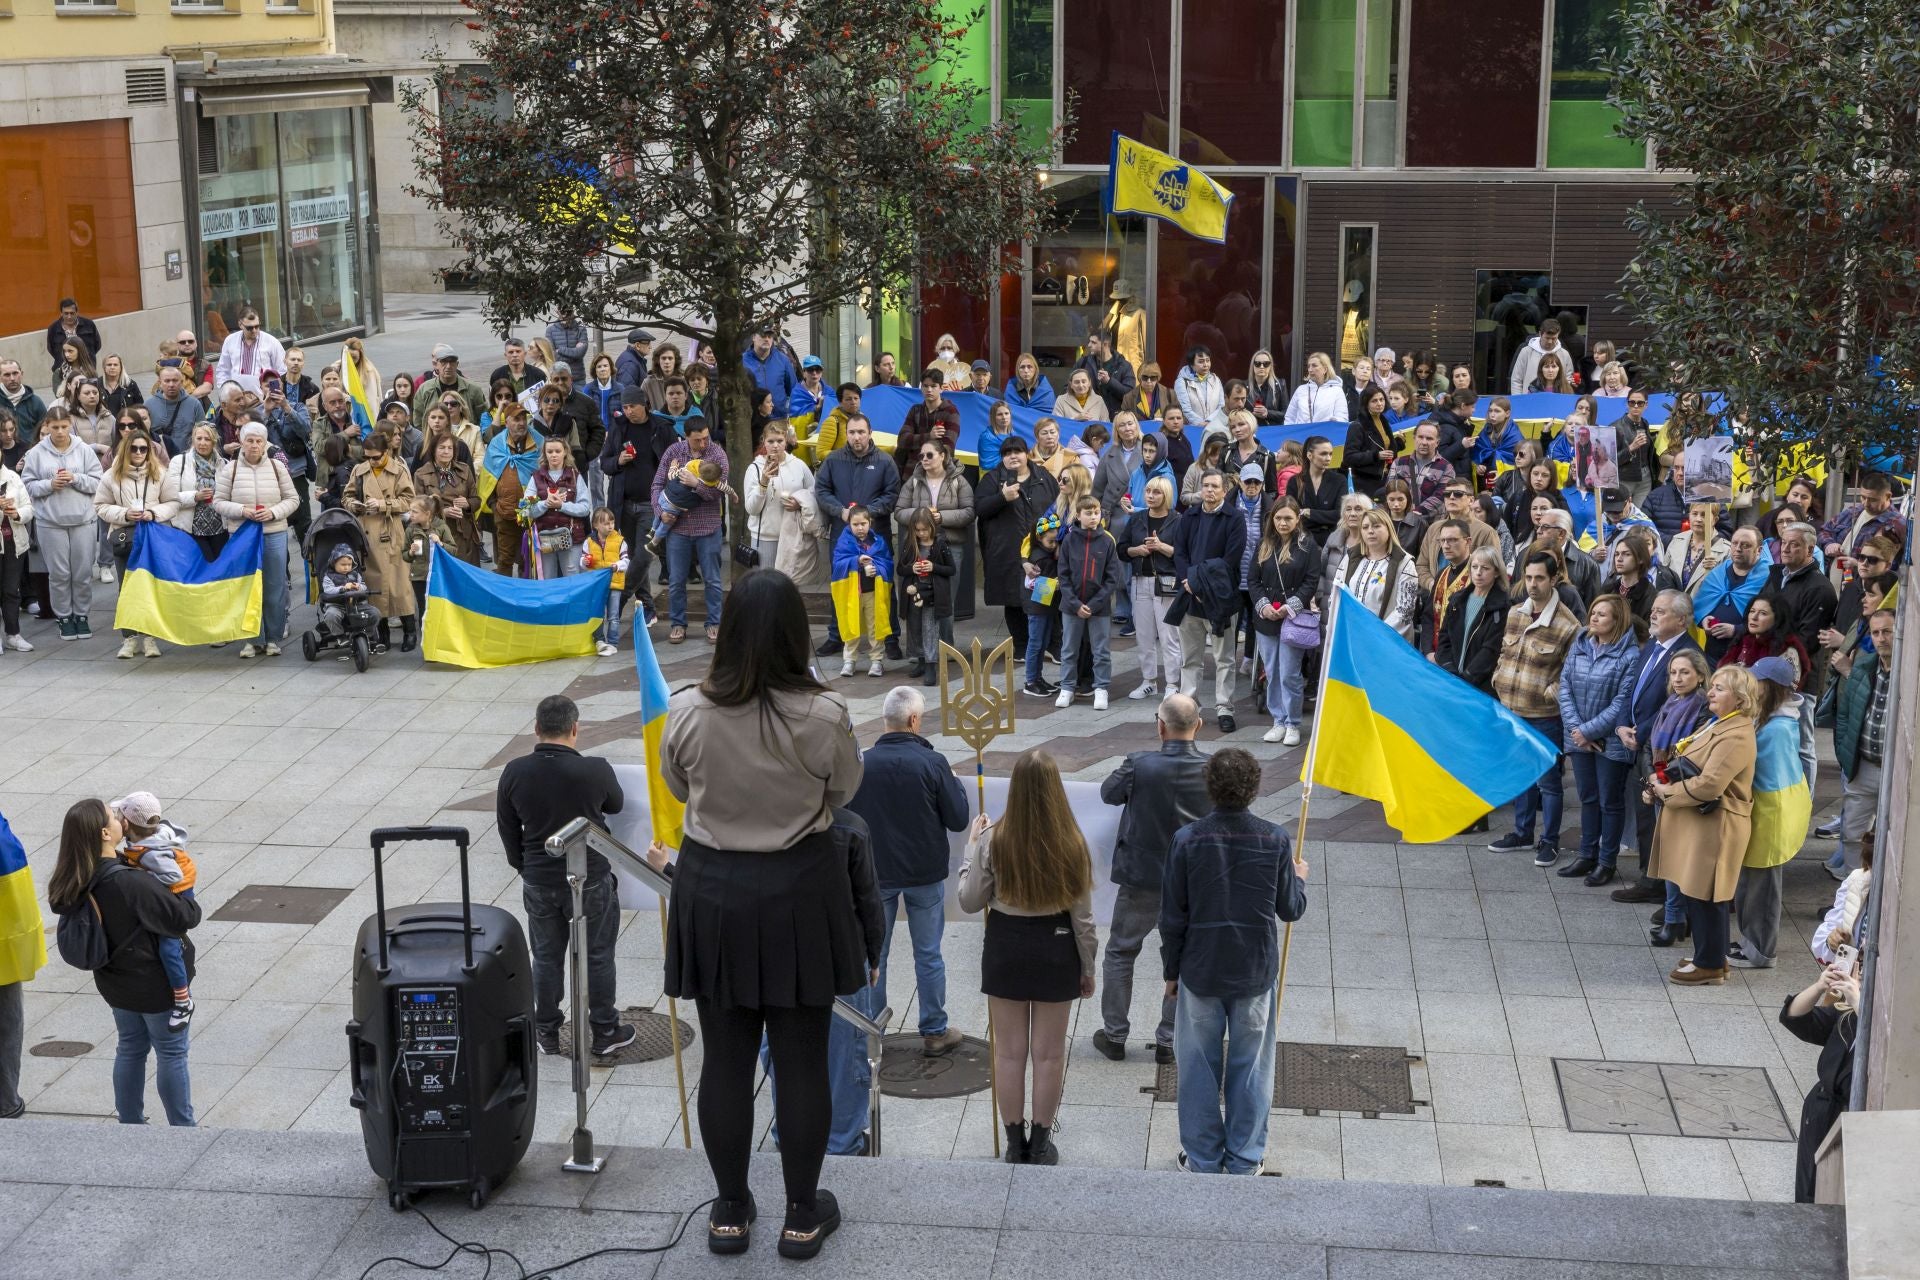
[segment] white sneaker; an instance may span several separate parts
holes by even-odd
[[[883,661],[876,657],[870,664],[867,671],[867,675],[872,678],[882,677],[884,674],[884,668]]]
[[[1071,685],[1063,684],[1056,698],[1055,704],[1057,708],[1068,708],[1072,703],[1074,695]]]
[[[34,651],[34,646],[18,633],[5,638],[5,646],[21,653]]]
[[[854,662],[851,658],[847,658],[843,663],[840,670],[840,675],[842,678],[851,677],[854,672],[855,666]]]
[[[1297,746],[1301,740],[1300,730],[1295,726],[1287,726],[1282,741],[1285,746]]]
[[[143,653],[145,657],[154,658],[161,656],[161,650],[155,638],[146,635],[142,640]]]
[[[1146,682],[1129,693],[1128,698],[1132,700],[1141,700],[1155,695],[1157,691],[1153,682]]]
[[[116,577],[114,568],[109,565],[104,566],[100,566],[98,573],[98,580],[104,584],[110,584],[114,582]]]
[[[1277,723],[1262,735],[1262,742],[1277,743],[1282,741],[1285,731],[1285,727]]]
[[[618,653],[617,647],[612,644],[605,641],[597,642],[596,651],[601,656],[612,656]]]
[[[242,660],[254,659],[257,655],[257,651],[255,646],[250,642],[244,645],[238,656]]]
[[[129,636],[123,639],[116,657],[123,660],[132,659],[138,656],[139,646],[139,637]]]
[[[279,657],[282,651],[280,647],[277,643],[269,642],[264,647],[263,656],[268,657]]]
[[[1094,690],[1093,699],[1093,709],[1097,711],[1103,711],[1108,709],[1108,691],[1103,688]]]
[[[1239,660],[1238,671],[1240,675],[1250,675],[1252,671],[1252,658],[1243,657]]]

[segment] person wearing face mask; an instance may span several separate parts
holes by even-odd
[[[418,641],[418,623],[410,573],[403,554],[405,534],[404,517],[414,498],[412,478],[404,466],[392,456],[392,439],[384,430],[377,429],[366,439],[362,461],[354,468],[346,484],[346,509],[358,518],[366,535],[368,554],[364,570],[370,592],[368,601],[380,614],[378,648],[384,650],[391,644],[390,621],[398,617],[402,622],[404,650],[411,650]],[[496,525],[496,538],[503,536]]]
[[[953,391],[964,390],[968,386],[970,370],[967,364],[960,359],[957,341],[951,333],[939,335],[935,343],[935,357],[929,364],[928,368],[938,371],[942,376],[944,390]]]
[[[26,454],[21,474],[34,507],[36,537],[48,577],[52,607],[63,641],[91,638],[89,618],[96,540],[93,498],[103,473],[97,451],[73,435],[69,415],[60,407],[45,412],[40,441]]]
[[[250,422],[240,432],[240,454],[216,473],[214,508],[225,520],[230,533],[245,521],[260,523],[264,537],[262,562],[263,584],[261,627],[257,638],[244,645],[238,656],[248,660],[261,653],[268,657],[277,656],[285,634],[288,606],[287,522],[299,504],[299,495],[284,463],[268,454],[268,434],[265,425]],[[408,573],[403,563],[395,581],[411,608],[412,598]],[[394,560],[399,558],[398,538],[394,543]]]

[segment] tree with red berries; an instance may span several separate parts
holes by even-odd
[[[580,0],[470,0],[485,89],[448,71],[413,103],[422,194],[443,214],[444,231],[487,293],[489,318],[502,328],[566,308],[588,324],[621,334],[640,323],[714,345],[732,470],[742,476],[757,444],[748,438],[750,384],[739,357],[756,327],[848,303],[899,304],[920,284],[959,286],[982,297],[1016,261],[1017,246],[1048,228],[1053,212],[1039,177],[1050,146],[1027,143],[1014,122],[987,123],[983,91],[953,73],[966,27],[944,17],[942,0]],[[495,109],[502,90],[512,98],[510,115]],[[735,503],[736,532],[744,535],[744,514]]]
[[[1920,35],[1909,0],[1648,0],[1629,15],[1611,101],[1625,113],[1621,133],[1648,141],[1661,168],[1694,174],[1673,203],[1641,208],[1632,222],[1642,246],[1623,283],[1624,297],[1653,335],[1633,353],[1657,388],[1720,393],[1724,401],[1712,427],[1730,424],[1768,466],[1801,440],[1837,461],[1872,460],[1876,449],[1914,461],[1915,404],[1920,394],[1920,134],[1914,85],[1920,84]]]

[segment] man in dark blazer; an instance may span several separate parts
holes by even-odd
[[[1124,806],[1116,841],[1111,879],[1118,886],[1102,981],[1102,1028],[1093,1033],[1094,1046],[1116,1062],[1125,1056],[1135,963],[1147,936],[1159,925],[1165,858],[1176,830],[1210,811],[1204,776],[1207,760],[1194,743],[1202,716],[1195,699],[1175,691],[1162,700],[1157,712],[1158,750],[1131,753],[1101,785],[1104,803]],[[1173,1061],[1174,998],[1165,997],[1155,1037],[1156,1063]]]
[[[1648,743],[1653,721],[1667,696],[1667,668],[1677,654],[1685,650],[1700,651],[1689,630],[1693,613],[1690,598],[1682,591],[1671,589],[1658,593],[1650,610],[1650,633],[1615,713],[1617,737],[1636,754],[1634,779],[1645,778],[1653,768]],[[1613,900],[1632,903],[1665,901],[1664,884],[1646,875],[1655,822],[1655,810],[1641,799],[1643,788],[1631,779],[1628,788],[1642,870],[1634,884],[1612,891]]]

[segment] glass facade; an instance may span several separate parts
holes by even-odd
[[[365,228],[370,212],[363,109],[349,107],[295,112],[222,115],[202,120],[198,183],[202,326],[209,339],[225,337],[246,307],[258,309],[269,331],[302,341],[369,325]]]
[[[1180,71],[1180,157],[1200,165],[1278,165],[1284,160],[1286,85],[1286,8],[1267,0],[1211,0],[1182,5],[1182,57]]]
[[[1512,0],[1492,7],[1475,0],[1424,0],[1412,9],[1409,34],[1412,50],[1446,50],[1442,62],[1485,70],[1485,74],[1410,74],[1407,90],[1405,162],[1409,167],[1531,168],[1536,165],[1539,120],[1538,81],[1544,13],[1544,0]]]
[[[1350,167],[1353,156],[1354,86],[1357,27],[1357,0],[1296,0],[1296,51],[1293,108],[1293,161],[1296,167]]]
[[[1106,165],[1110,159],[1111,135],[1115,130],[1160,149],[1168,150],[1172,6],[1169,0],[1057,0],[1062,28],[1062,66],[1066,89],[1078,96],[1078,125],[1064,152],[1065,163]]]
[[[101,316],[141,310],[142,296],[128,121],[110,120],[0,128],[0,179],[6,195],[0,212],[0,267],[8,286],[0,292],[0,333],[23,333],[46,327],[60,298],[74,297],[84,315]],[[29,384],[43,384],[48,369],[44,364],[26,369]]]
[[[1639,0],[1555,0],[1547,129],[1547,167],[1552,168],[1644,168],[1647,160],[1644,145],[1613,133],[1620,115],[1606,100],[1609,82],[1601,66],[1620,52],[1626,19]]]
[[[1065,177],[1053,184],[1064,225],[1054,235],[1034,243],[1028,283],[1030,326],[1023,347],[1008,346],[1008,355],[1030,350],[1057,391],[1064,390],[1063,373],[1078,360],[1087,334],[1100,325],[1112,307],[1112,287],[1123,283],[1141,300],[1145,301],[1147,228],[1140,218],[1107,218],[1101,211],[1104,174]],[[1010,372],[1010,360],[1002,360],[1003,378]]]
[[[1265,180],[1258,178],[1225,178],[1220,181],[1233,193],[1225,244],[1203,242],[1169,226],[1161,229],[1155,294],[1157,300],[1155,355],[1170,383],[1194,346],[1205,345],[1212,355],[1214,372],[1226,379],[1247,377],[1253,351],[1261,344],[1262,257],[1265,222]]]

